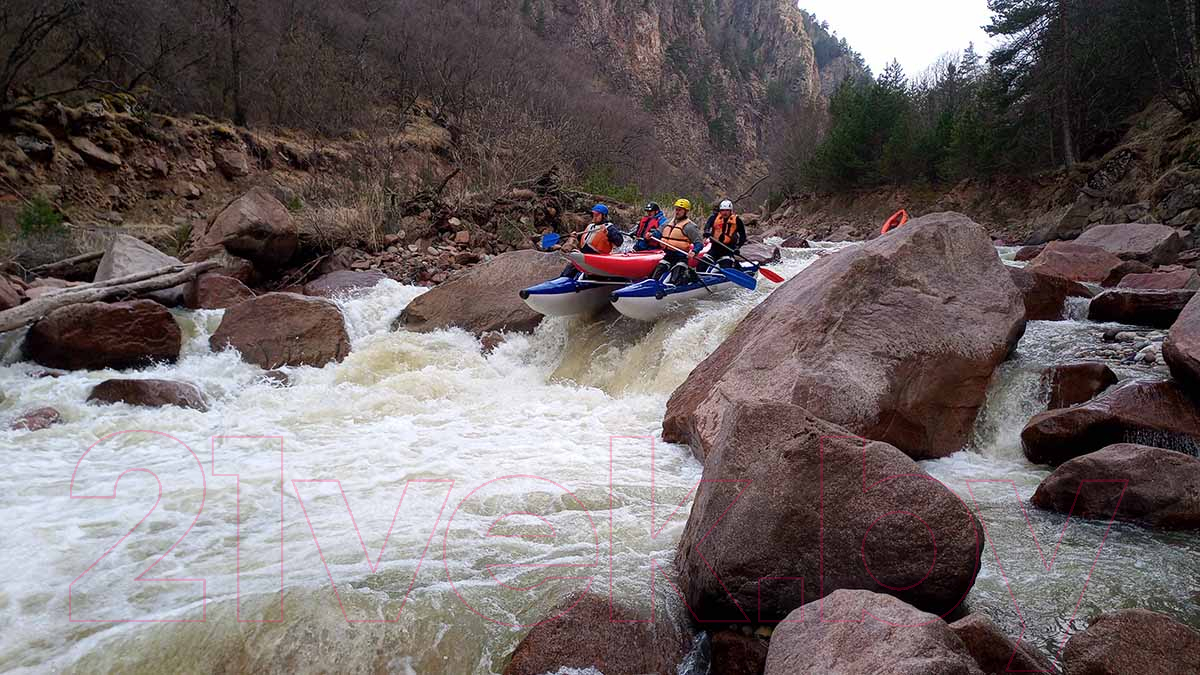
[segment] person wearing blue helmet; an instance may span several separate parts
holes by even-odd
[[[624,242],[624,235],[616,225],[611,221],[609,208],[603,204],[597,204],[591,209],[592,221],[582,233],[579,239],[579,250],[587,254],[594,254],[607,255],[620,248]],[[567,265],[561,276],[567,277],[575,275],[576,269],[573,263]]]

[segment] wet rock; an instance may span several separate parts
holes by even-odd
[[[188,260],[208,260],[222,247],[231,254],[249,260],[257,266],[267,269],[276,269],[287,263],[296,251],[299,241],[298,230],[288,210],[266,188],[256,187],[231,202],[206,226],[193,232],[188,246],[193,252]]]
[[[1185,269],[1169,272],[1158,272],[1146,274],[1128,274],[1117,284],[1117,288],[1140,289],[1157,289],[1166,290],[1193,289],[1200,288],[1200,276],[1193,269]]]
[[[123,165],[122,159],[117,155],[101,148],[87,138],[81,137],[71,137],[70,142],[71,147],[90,165],[98,169],[107,170],[117,170]]]
[[[305,295],[325,298],[348,297],[362,294],[388,278],[384,273],[377,271],[341,271],[327,274],[305,285],[304,290]]]
[[[976,613],[950,624],[950,628],[962,642],[981,670],[987,675],[1003,675],[1014,672],[1036,672],[1055,673],[1055,668],[1047,658],[1025,643],[1019,643],[1012,640],[989,618],[984,615]]]
[[[1124,675],[1132,673],[1200,673],[1200,633],[1165,615],[1143,609],[1125,609],[1101,615],[1084,631],[1073,636],[1068,642],[1063,653],[1064,675]]]
[[[689,641],[683,628],[659,611],[652,619],[649,610],[643,611],[614,602],[610,610],[609,596],[592,593],[575,593],[565,599],[517,645],[502,675],[540,675],[559,672],[565,668],[580,669],[593,668],[607,675],[675,675]]]
[[[1200,410],[1175,382],[1168,381],[1154,382],[1142,380],[1121,382],[1093,400],[1075,407],[1045,412],[1033,417],[1022,432],[1021,437],[1025,455],[1032,463],[1056,465],[1115,444],[1134,442],[1183,451],[1194,456],[1200,446]]]
[[[1049,410],[1071,407],[1091,400],[1108,388],[1118,382],[1118,378],[1108,366],[1102,363],[1091,362],[1054,366],[1047,369],[1043,376],[1050,389]]]
[[[491,331],[531,332],[540,322],[543,317],[527,307],[518,294],[521,290],[558,276],[565,265],[559,256],[532,251],[521,251],[501,255],[457,275],[452,279],[412,301],[396,320],[393,328],[429,332],[450,327],[459,327],[478,336]]]
[[[810,248],[810,244],[807,238],[801,235],[793,235],[783,240],[781,245],[783,248],[804,249]]]
[[[1200,300],[1193,298],[1185,307],[1176,321],[1171,327],[1170,333],[1163,345],[1162,352],[1163,359],[1170,368],[1172,376],[1193,394],[1200,397]]]
[[[10,429],[17,431],[38,431],[43,430],[61,422],[61,415],[58,410],[51,407],[44,407],[26,412],[17,419],[10,425]]]
[[[238,149],[230,148],[217,148],[213,154],[215,163],[220,171],[226,178],[231,180],[249,175],[250,171],[249,161],[245,153]]]
[[[1088,316],[1089,320],[1101,322],[1114,322],[1135,325],[1168,328],[1176,321],[1184,308],[1196,293],[1196,290],[1148,290],[1110,289],[1099,294],[1090,302]]]
[[[748,243],[742,247],[740,251],[741,255],[752,262],[764,265],[781,261],[781,252],[779,247],[764,244]]]
[[[839,590],[826,597],[821,605],[811,604],[794,612],[775,632],[770,645],[765,675],[795,675],[803,673],[886,673],[890,675],[981,675],[981,671],[963,643],[945,622],[933,615],[922,612],[890,596],[859,590]]]
[[[331,362],[341,362],[349,353],[350,345],[341,311],[332,303],[325,300],[287,293],[269,293],[243,302],[226,310],[219,328],[210,338],[210,347],[216,352],[231,346],[240,353],[243,360],[268,370],[286,366],[306,366],[322,367]]]
[[[94,387],[87,399],[89,403],[101,403],[105,404],[124,403],[129,405],[149,407],[160,407],[173,406],[193,409],[203,412],[208,410],[207,401],[199,388],[191,384],[175,381],[155,379],[109,379]]]
[[[1048,244],[1040,254],[1030,262],[1026,269],[1075,281],[1099,283],[1105,280],[1113,270],[1121,264],[1122,260],[1115,255],[1099,247],[1085,245],[1074,242],[1062,242],[1056,241]]]
[[[1110,252],[1125,260],[1134,260],[1151,265],[1160,265],[1171,264],[1184,248],[1183,240],[1174,228],[1159,224],[1130,223],[1098,225],[1087,230],[1076,240],[1076,244],[1095,246]]]
[[[1037,507],[1085,518],[1108,520],[1116,513],[1117,518],[1163,528],[1182,529],[1200,529],[1200,460],[1175,451],[1134,444],[1117,444],[1064,463],[1040,484],[1031,501]],[[1114,482],[1091,482],[1092,481],[1128,481],[1127,486]]]
[[[169,311],[151,299],[116,303],[83,303],[57,309],[33,325],[26,336],[24,348],[28,357],[42,366],[67,370],[97,370],[107,368],[120,369],[144,366],[156,362],[176,362],[181,349],[182,333]]]
[[[480,339],[481,345],[481,352],[485,355],[490,355],[501,345],[507,340],[505,334],[497,332],[489,332],[482,335]]]
[[[234,278],[218,274],[209,273],[201,276],[195,281],[187,285],[187,291],[185,295],[185,305],[190,309],[225,309],[236,305],[244,301],[255,297],[255,293],[241,282]]]
[[[1024,330],[1025,307],[983,228],[959,213],[940,213],[916,219],[887,236],[820,259],[773,292],[741,322],[735,331],[670,397],[663,436],[673,442],[689,443],[700,458],[706,454],[725,410],[738,401],[772,401],[785,399],[857,434],[890,443],[916,458],[941,457],[961,449],[969,438],[994,368],[1007,357]]]
[[[271,370],[263,372],[260,376],[261,380],[272,386],[282,388],[290,387],[292,384],[291,376],[285,372],[278,370]]]
[[[1046,245],[1036,245],[1032,246],[1025,246],[1019,249],[1014,256],[1013,260],[1019,262],[1027,262],[1036,258],[1044,249]]]
[[[1090,298],[1094,293],[1082,284],[1068,279],[1032,270],[1009,267],[1008,271],[1012,280],[1022,295],[1026,319],[1030,321],[1063,320],[1068,297]]]
[[[937,482],[928,479],[917,464],[889,444],[852,439],[845,429],[818,419],[801,407],[774,403],[734,403],[723,417],[704,466],[704,476],[676,552],[680,589],[692,612],[702,621],[778,621],[802,603],[838,589],[851,588],[889,592],[918,607],[941,614],[957,606],[970,590],[978,570],[983,544],[983,530],[966,505]],[[887,527],[872,527],[883,519]],[[911,477],[886,481],[889,476]]]
[[[108,244],[96,272],[95,281],[100,282],[135,274],[152,271],[156,269],[183,264],[180,260],[161,252],[152,246],[136,238],[119,233]],[[185,284],[176,287],[146,294],[146,296],[170,307],[182,304]]]
[[[769,644],[766,640],[754,635],[745,635],[739,632],[727,630],[713,633],[711,637],[711,662],[710,675],[762,675],[765,668]]]
[[[1101,283],[1103,287],[1108,288],[1117,287],[1124,278],[1131,275],[1146,274],[1153,274],[1154,268],[1141,262],[1133,261],[1124,261],[1119,265],[1113,269]]]

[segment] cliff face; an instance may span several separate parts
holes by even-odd
[[[770,131],[786,109],[800,102],[823,107],[830,91],[853,70],[843,56],[819,68],[804,16],[791,0],[526,0],[522,10],[530,12],[544,33],[559,37],[589,56],[591,69],[600,77],[605,88],[631,95],[655,114],[655,132],[672,165],[692,170],[695,179],[709,179],[708,189],[732,188],[730,177],[754,174],[769,144]]]

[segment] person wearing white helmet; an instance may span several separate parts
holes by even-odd
[[[725,200],[720,203],[718,210],[709,218],[703,235],[712,242],[712,253],[722,264],[732,266],[734,261],[727,259],[732,255],[736,255],[747,240],[746,228],[743,221],[734,211],[734,206],[731,200]]]

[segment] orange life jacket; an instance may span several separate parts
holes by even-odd
[[[589,247],[597,253],[603,255],[607,255],[611,253],[613,249],[612,244],[607,235],[607,231],[608,223],[590,225],[581,238],[580,245],[581,248],[585,246]]]
[[[662,229],[662,235],[661,239],[664,243],[682,251],[687,252],[691,250],[693,244],[685,232],[685,227],[693,222],[686,218],[682,221],[672,221]]]
[[[731,214],[728,219],[724,218],[721,214],[718,214],[714,223],[712,237],[716,241],[732,249],[733,245],[736,240],[737,224],[737,214]]]

